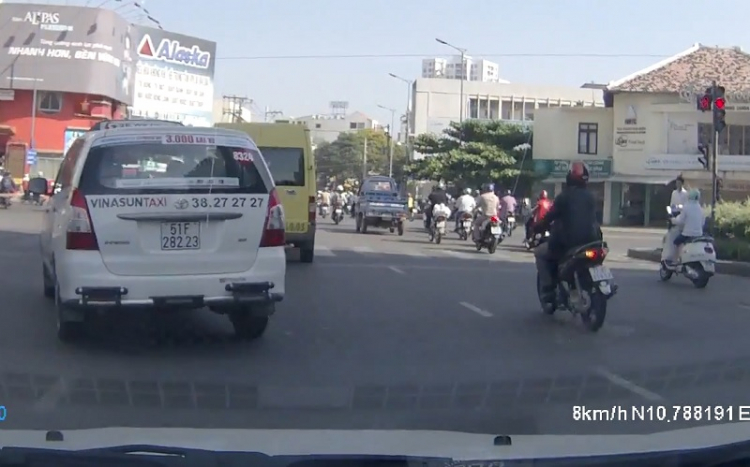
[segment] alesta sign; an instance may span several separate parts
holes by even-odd
[[[158,47],[155,48],[150,35],[145,34],[140,43],[138,49],[138,54],[143,58],[159,60],[165,62],[203,69],[209,68],[211,58],[211,54],[201,50],[196,44],[190,48],[182,46],[178,40],[162,39]]]

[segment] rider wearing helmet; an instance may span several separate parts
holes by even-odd
[[[589,177],[588,169],[582,161],[573,161],[570,165],[569,171],[566,177],[566,187],[555,199],[552,206],[545,216],[532,229],[537,233],[550,231],[550,236],[547,242],[536,248],[535,253],[537,269],[540,279],[544,302],[553,304],[557,270],[557,263],[569,249],[603,239],[596,216],[596,200],[592,194],[587,188]]]
[[[530,242],[532,235],[532,226],[540,222],[546,215],[549,211],[552,205],[552,201],[548,199],[548,194],[546,190],[542,190],[537,200],[536,206],[532,209],[530,218],[526,221],[526,240]]]
[[[345,202],[344,193],[344,189],[342,185],[338,185],[335,191],[331,197],[331,204],[334,209],[337,207],[343,207]]]
[[[432,192],[428,197],[429,205],[425,211],[425,225],[427,229],[432,225],[433,209],[436,205],[442,204],[447,206],[448,202],[448,198],[445,189],[445,184],[441,182],[436,186],[435,186]]]
[[[460,222],[464,214],[472,215],[474,210],[476,206],[476,201],[472,195],[472,191],[470,188],[466,188],[463,193],[456,201],[455,231],[458,231]]]
[[[500,200],[494,192],[494,184],[490,183],[484,186],[484,193],[480,195],[476,208],[479,212],[474,222],[473,238],[476,242],[481,239],[483,233],[481,227],[486,220],[492,216],[497,216],[500,205]]]
[[[511,190],[506,190],[505,195],[501,198],[500,211],[500,216],[503,221],[509,217],[514,215],[516,211],[517,205],[517,200],[513,195]]]
[[[687,195],[687,200],[679,214],[671,223],[681,230],[673,242],[673,244],[677,247],[673,249],[673,254],[667,261],[672,263],[677,262],[682,245],[694,238],[702,236],[705,220],[705,216],[700,204],[700,191],[696,189],[691,189]]]

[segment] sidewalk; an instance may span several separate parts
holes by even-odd
[[[750,277],[750,263],[719,260],[716,265],[716,273],[744,277]],[[658,263],[661,259],[661,249],[628,249],[627,256],[634,259],[644,260]]]

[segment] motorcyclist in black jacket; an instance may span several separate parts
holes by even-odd
[[[570,166],[566,179],[566,188],[556,197],[550,210],[544,218],[538,224],[534,225],[534,233],[540,233],[549,230],[550,235],[547,241],[535,249],[536,264],[541,283],[543,298],[544,302],[550,304],[554,303],[558,262],[567,251],[573,248],[602,239],[602,234],[596,216],[596,200],[587,187],[589,176],[588,170],[583,162],[573,161]]]
[[[425,217],[425,225],[428,230],[432,224],[433,212],[433,207],[439,204],[443,204],[447,205],[448,201],[447,194],[445,190],[445,186],[441,181],[430,194],[428,197],[429,205],[424,213]]]

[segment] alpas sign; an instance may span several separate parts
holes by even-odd
[[[178,40],[162,39],[158,47],[156,49],[149,34],[145,34],[140,43],[138,49],[138,54],[143,58],[159,60],[164,62],[182,65],[190,67],[205,69],[209,68],[211,58],[211,54],[201,50],[196,44],[190,48],[183,47]]]

